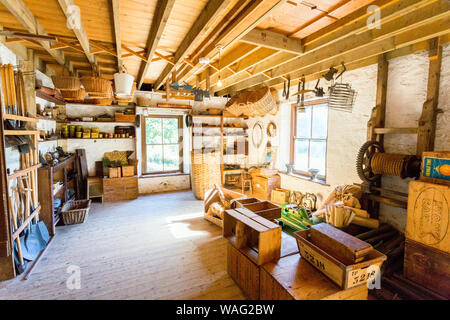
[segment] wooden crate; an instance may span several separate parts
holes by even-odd
[[[138,198],[138,179],[135,175],[134,177],[110,178],[103,178],[103,200],[106,201],[132,200]]]
[[[260,294],[259,298],[262,300],[366,300],[368,295],[368,290],[367,286],[361,286],[352,288],[347,290],[343,290],[318,271],[299,254],[293,254],[263,265],[260,269]]]
[[[259,299],[260,281],[260,267],[253,261],[248,258],[248,256],[233,246],[231,242],[228,243],[227,260],[227,271],[230,276],[247,296],[251,299]],[[280,258],[294,254],[298,254],[298,250],[295,238],[283,232],[282,231],[281,238]]]
[[[352,264],[363,261],[366,255],[372,251],[373,247],[368,243],[346,233],[326,223],[321,223],[310,227],[311,242],[324,251],[345,264]]]
[[[404,273],[405,277],[449,299],[450,299],[450,254],[432,248],[419,243],[412,240],[406,239],[405,246],[404,269]]]
[[[275,188],[277,189],[271,191],[271,202],[275,203],[276,204],[281,205],[289,202],[290,190],[278,188]]]
[[[419,181],[411,181],[409,187],[408,203],[406,227],[406,238],[407,238],[442,251],[450,254],[450,230],[449,226],[450,208],[450,186],[435,184]]]
[[[260,202],[260,200],[256,198],[245,198],[243,199],[239,199],[235,201],[235,207],[244,207],[244,205]]]
[[[257,198],[263,200],[269,200],[271,195],[271,191],[275,189],[280,187],[280,178],[278,175],[267,177],[268,176],[254,175],[252,172],[252,185],[253,195]]]
[[[280,258],[281,236],[281,227],[244,208],[226,210],[224,214],[223,235],[226,238],[238,249],[257,265],[261,265],[269,261]]]
[[[135,122],[136,115],[134,114],[125,114],[121,112],[115,112],[115,121],[118,122]]]
[[[122,175],[123,177],[127,177],[134,176],[135,169],[133,165],[124,165],[120,168],[122,168]]]
[[[243,207],[269,220],[273,220],[281,218],[281,207],[268,201],[262,201],[258,202],[250,203],[248,204],[244,204]]]
[[[108,168],[108,177],[111,178],[120,178],[121,176],[121,168],[119,167],[115,167],[117,168]]]
[[[421,173],[420,180],[422,181],[439,184],[444,184],[450,186],[450,152],[424,152],[422,155]]]
[[[312,265],[323,273],[334,282],[343,289],[347,289],[359,286],[366,285],[368,279],[372,279],[377,276],[380,270],[382,263],[386,260],[386,256],[378,251],[374,250],[367,254],[364,261],[354,264],[345,264],[335,258],[315,245],[310,239],[310,230],[302,230],[294,233],[297,239],[297,242],[301,256],[311,263]]]

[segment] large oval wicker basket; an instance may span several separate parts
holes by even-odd
[[[269,88],[267,87],[264,87],[251,91],[247,99],[247,103],[251,106],[252,110],[251,112],[253,116],[263,116],[270,112],[272,109],[276,108],[276,103],[274,100]]]
[[[61,76],[57,75],[59,76],[52,76],[52,79],[53,83],[57,89],[69,91],[70,90],[79,90],[81,86],[81,83],[79,78],[71,76]]]
[[[192,162],[191,163],[192,168],[191,171],[191,175],[193,192],[196,198],[203,200],[206,191],[214,187],[214,184],[221,184],[220,156],[218,153],[214,153],[210,152],[208,153],[192,152],[191,157]]]
[[[110,97],[112,94],[112,82],[108,80],[98,77],[89,76],[85,76],[80,79],[85,89],[88,93],[91,98],[103,98]]]
[[[65,100],[72,101],[83,101],[86,94],[86,92],[84,88],[81,88],[77,90],[60,90],[61,94]]]

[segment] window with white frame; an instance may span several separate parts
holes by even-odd
[[[326,159],[328,124],[328,107],[326,102],[322,101],[315,104],[306,105],[303,109],[293,105],[292,114],[293,118],[291,130],[292,135],[291,140],[291,151],[290,160],[294,165],[294,174],[309,175],[308,169],[316,169],[320,171],[316,177],[324,181],[326,177]]]

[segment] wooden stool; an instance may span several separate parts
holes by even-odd
[[[248,189],[250,192],[251,195],[253,193],[252,186],[252,179],[251,175],[246,172],[242,172],[241,175],[242,193],[245,194],[245,188],[248,187]]]

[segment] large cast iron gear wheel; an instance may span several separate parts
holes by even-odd
[[[377,181],[381,175],[373,173],[371,166],[371,160],[373,155],[377,152],[383,153],[384,151],[383,147],[376,141],[368,141],[362,145],[358,153],[356,164],[357,173],[361,180],[371,183]]]

